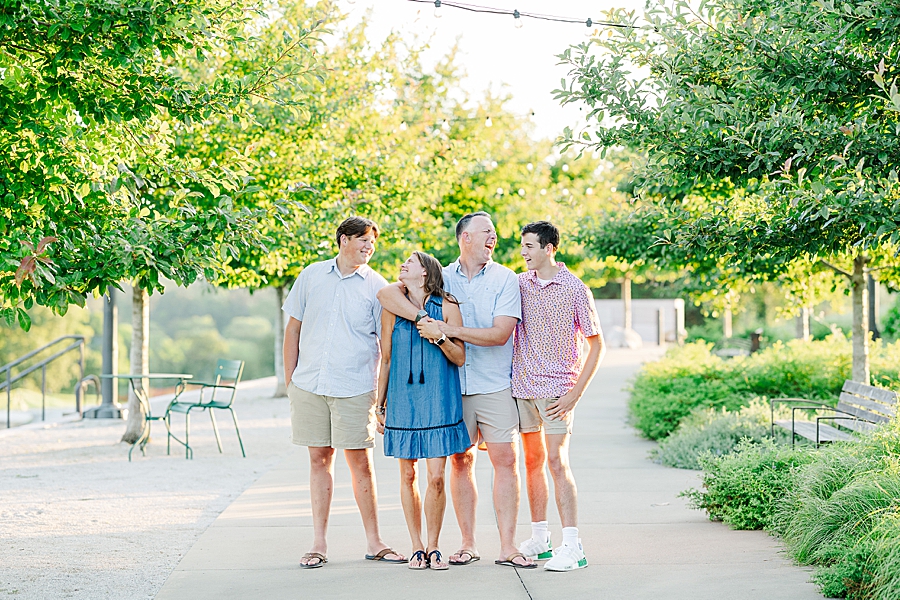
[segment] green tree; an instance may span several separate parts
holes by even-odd
[[[256,70],[239,75],[221,71],[205,83],[182,77],[186,61],[203,61],[232,46],[257,44],[252,32],[267,16],[256,1],[194,0],[176,3],[151,2],[137,5],[111,0],[89,0],[63,4],[29,1],[6,3],[0,13],[0,59],[4,77],[0,92],[0,310],[9,322],[17,319],[23,328],[30,326],[26,310],[37,303],[63,314],[71,303],[83,305],[86,294],[101,293],[125,280],[135,284],[132,368],[145,373],[147,366],[146,293],[162,290],[162,277],[187,285],[201,276],[212,279],[223,269],[225,256],[259,243],[257,223],[262,211],[235,203],[249,192],[245,158],[239,151],[220,155],[215,162],[186,161],[171,151],[177,131],[195,121],[226,113],[240,119],[247,98],[262,98],[273,85],[312,78],[316,62],[306,43],[312,32],[304,30],[294,39],[283,38],[278,60],[258,62]],[[133,398],[125,440],[132,441],[140,430],[141,416]]]
[[[238,244],[252,244],[257,237],[253,212],[234,207],[234,197],[246,190],[239,161],[212,166],[179,161],[170,153],[173,132],[182,124],[214,114],[237,111],[243,98],[262,93],[282,72],[274,68],[243,79],[224,74],[203,86],[180,78],[173,66],[187,54],[197,58],[213,55],[223,46],[248,42],[246,31],[260,15],[257,3],[196,0],[174,4],[158,2],[141,4],[104,0],[69,3],[6,2],[0,11],[0,310],[9,322],[17,318],[23,327],[28,328],[27,308],[37,302],[62,314],[70,304],[83,305],[85,296],[126,280],[137,280],[144,289],[161,290],[161,276],[186,284],[221,267],[220,250]],[[218,200],[201,210],[193,199],[202,194]],[[291,46],[292,55],[310,55],[301,43]]]
[[[612,16],[634,27],[613,32],[610,37],[596,40],[598,54],[589,43],[567,50],[561,58],[572,67],[567,85],[556,93],[562,102],[586,102],[598,123],[579,136],[568,130],[566,144],[603,148],[623,145],[648,155],[641,175],[645,188],[694,189],[712,185],[734,186],[734,193],[710,197],[709,210],[690,221],[678,221],[679,208],[672,193],[665,208],[675,211],[673,242],[698,255],[716,256],[748,272],[774,278],[788,271],[797,260],[823,263],[846,278],[853,300],[854,380],[869,381],[865,272],[877,269],[882,281],[896,277],[895,249],[900,239],[900,187],[898,183],[900,98],[896,90],[900,14],[892,4],[830,0],[812,5],[798,0],[720,0],[704,3],[696,10],[688,2],[676,0],[652,9],[644,16],[650,26],[642,27],[634,16],[622,13]]]

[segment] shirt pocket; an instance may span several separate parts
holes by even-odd
[[[375,326],[373,314],[373,300],[365,298],[353,300],[346,313],[348,322],[353,330],[365,332],[374,331]]]

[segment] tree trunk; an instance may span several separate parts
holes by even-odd
[[[132,339],[130,353],[130,372],[145,374],[149,373],[149,297],[147,291],[134,286],[133,290],[132,313]],[[125,433],[122,438],[123,442],[133,444],[138,440],[143,429],[144,423],[144,413],[139,401],[133,390],[129,386],[128,409],[128,419]],[[141,380],[140,385],[149,394],[149,380]]]
[[[631,278],[630,274],[626,274],[623,278],[621,284],[621,293],[623,302],[624,318],[623,328],[627,331],[632,329],[632,317]]]
[[[808,307],[802,307],[800,314],[797,318],[797,338],[807,342],[811,339],[810,326],[810,317],[811,309]]]
[[[284,378],[284,358],[283,351],[285,326],[284,319],[284,314],[281,308],[284,302],[284,297],[285,287],[281,286],[275,287],[276,293],[277,306],[275,324],[275,336],[274,345],[276,384],[276,389],[274,395],[277,398],[287,396],[286,385]]]
[[[864,268],[868,258],[863,253],[854,258],[854,265],[851,280],[851,291],[853,311],[852,342],[852,380],[868,385],[870,380],[869,365],[869,339],[868,316],[868,287],[864,272]]]
[[[867,276],[868,304],[868,314],[869,330],[872,340],[879,339],[881,336],[877,326],[878,305],[877,298],[877,283],[869,272]]]
[[[730,307],[724,308],[723,317],[723,336],[727,339],[733,337],[733,329],[732,325],[733,317],[732,311]]]

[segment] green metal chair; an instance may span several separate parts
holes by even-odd
[[[165,417],[168,431],[167,444],[167,455],[170,451],[172,438],[184,446],[186,451],[186,458],[193,459],[193,451],[189,444],[190,413],[193,409],[208,410],[211,420],[219,451],[223,451],[213,409],[229,410],[233,419],[243,458],[246,456],[239,430],[237,417],[232,406],[244,367],[244,361],[219,359],[216,366],[214,382],[209,383],[191,381],[187,384],[201,386],[199,401],[191,401],[176,399],[168,406]],[[171,433],[171,416],[173,412],[183,413],[185,417],[185,438],[183,442]],[[204,393],[210,388],[212,392],[208,399],[204,399]],[[226,390],[218,397],[219,390]]]

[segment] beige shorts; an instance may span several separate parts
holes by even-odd
[[[519,425],[521,433],[530,433],[539,432],[543,428],[545,434],[571,434],[573,428],[574,410],[569,411],[564,420],[551,420],[547,415],[547,407],[558,400],[558,398],[540,399],[521,399],[517,398],[516,402],[518,410]]]
[[[375,406],[375,390],[355,397],[339,398],[314,394],[298,388],[291,382],[288,387],[292,429],[292,442],[297,445],[312,447],[329,447],[337,449],[360,449],[373,448],[376,429]]]
[[[477,443],[479,431],[483,441],[489,443],[510,443],[516,440],[519,427],[519,419],[515,402],[512,397],[510,388],[489,394],[463,395],[463,414],[470,438],[473,442]]]

